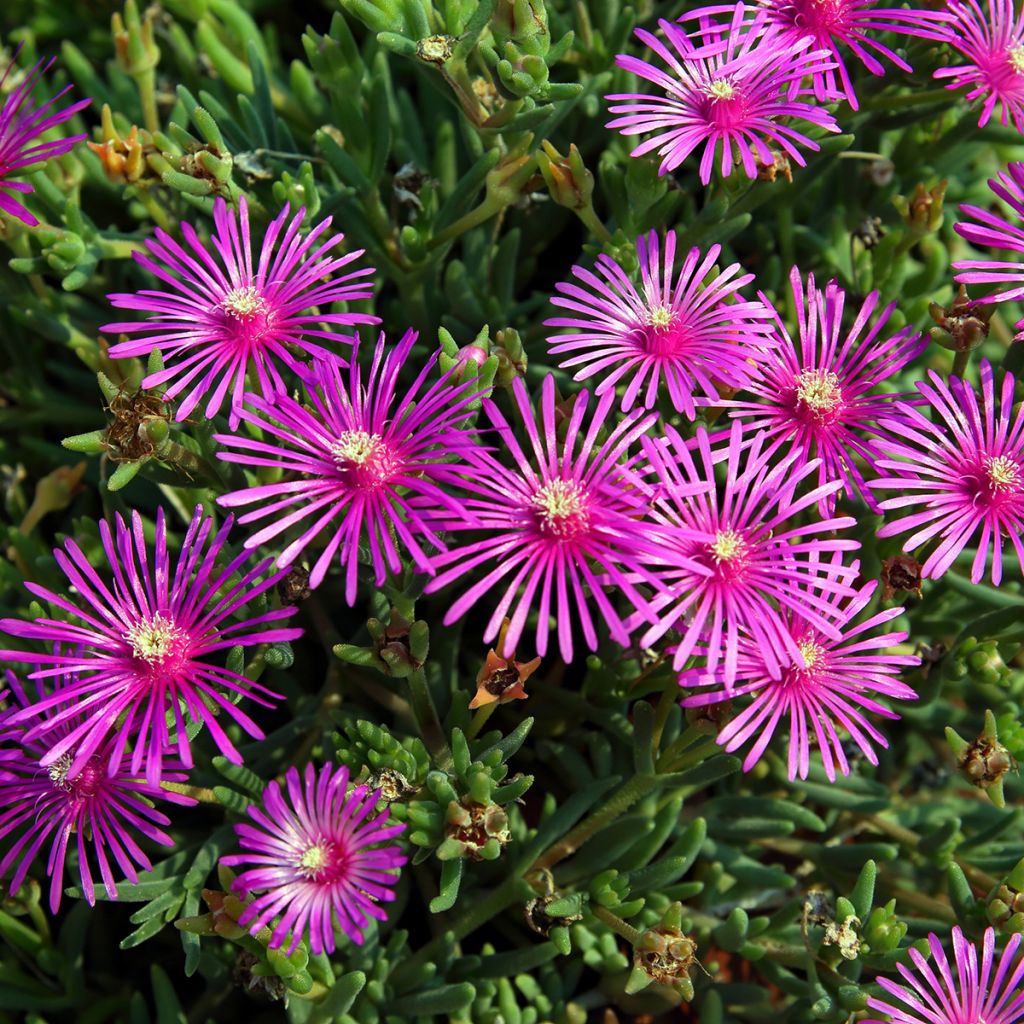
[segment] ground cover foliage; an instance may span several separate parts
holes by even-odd
[[[0,234],[2,703],[0,709],[0,1021],[603,1022],[919,1021],[1010,1024],[1024,1016],[1018,933],[1024,932],[1024,846],[1021,814],[1024,476],[1019,287],[1022,33],[1010,4],[909,7],[866,28],[890,55],[836,29],[837,53],[762,23],[755,9],[611,0],[340,0],[288,5],[256,0],[162,0],[157,4],[9,0],[0,13]],[[801,14],[800,26],[861,3],[762,5]],[[664,116],[687,119],[676,137],[646,147]],[[736,144],[715,135],[743,123],[766,142]],[[664,73],[685,84],[666,116]],[[66,86],[41,126],[31,113]]]

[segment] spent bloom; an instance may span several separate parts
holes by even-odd
[[[696,41],[678,25],[660,20],[664,41],[642,28],[635,35],[650,48],[666,67],[630,55],[618,55],[615,63],[662,90],[661,94],[611,94],[610,113],[618,115],[606,125],[627,136],[654,133],[630,154],[638,157],[655,149],[662,158],[660,173],[672,171],[701,146],[700,180],[707,185],[721,146],[721,175],[728,176],[737,161],[750,179],[758,175],[758,164],[774,165],[773,145],[802,167],[805,161],[797,146],[816,151],[820,146],[796,126],[800,123],[836,133],[839,129],[832,115],[824,108],[800,100],[789,93],[804,77],[818,75],[833,65],[828,52],[811,49],[811,38],[786,41],[758,15],[752,24],[744,25],[745,9],[739,4],[727,32],[723,26],[703,25]]]
[[[764,434],[745,436],[739,422],[734,422],[722,446],[714,450],[708,432],[700,426],[693,447],[669,426],[665,438],[644,443],[652,467],[655,500],[651,512],[658,555],[659,588],[651,606],[658,619],[639,640],[648,647],[674,627],[683,633],[675,653],[674,666],[678,671],[700,646],[710,672],[722,667],[721,677],[726,689],[732,689],[738,676],[741,639],[746,635],[761,649],[768,677],[780,680],[788,658],[797,661],[803,656],[787,622],[787,614],[805,620],[831,641],[842,639],[828,596],[853,595],[848,582],[856,577],[856,568],[820,559],[821,554],[854,550],[858,542],[833,536],[834,532],[855,525],[853,517],[835,517],[801,522],[800,514],[839,489],[838,481],[812,486],[801,496],[796,493],[819,468],[818,460],[805,461],[793,454],[780,461],[770,461]],[[715,486],[717,464],[725,463],[725,478],[720,492]]]
[[[153,806],[158,799],[191,806],[193,798],[169,792],[120,768],[110,773],[107,765],[114,739],[109,736],[80,768],[73,771],[74,756],[67,752],[44,768],[40,763],[49,751],[54,738],[72,734],[85,715],[74,706],[75,677],[57,676],[54,692],[60,701],[43,713],[48,719],[70,709],[47,739],[28,739],[25,724],[11,722],[15,710],[27,708],[47,695],[40,682],[35,694],[28,692],[11,672],[6,673],[15,700],[11,709],[0,715],[0,839],[12,842],[0,863],[0,877],[12,872],[9,889],[11,896],[18,890],[39,851],[46,851],[46,873],[50,879],[49,906],[54,913],[60,906],[68,848],[76,849],[81,888],[90,906],[96,902],[92,863],[96,865],[108,899],[117,899],[115,872],[136,883],[139,870],[148,871],[153,865],[136,841],[139,836],[168,847],[174,842],[164,830],[170,820]],[[163,778],[177,783],[188,777],[175,769],[182,765],[167,761]]]
[[[284,792],[275,780],[264,790],[262,807],[250,806],[247,811],[252,822],[234,825],[242,853],[221,858],[225,865],[246,867],[231,886],[239,897],[262,892],[245,909],[238,922],[255,934],[277,917],[268,948],[280,948],[290,932],[289,955],[305,935],[314,954],[335,951],[335,926],[356,944],[361,944],[370,918],[387,919],[380,903],[394,900],[398,871],[407,859],[396,844],[388,842],[404,830],[404,824],[387,824],[387,816],[374,813],[381,793],[361,784],[349,790],[348,768],[325,763],[318,772],[308,763],[302,776],[294,765],[286,772]]]
[[[81,134],[45,142],[38,139],[48,130],[64,123],[91,103],[91,99],[80,100],[62,109],[56,109],[56,104],[72,88],[68,85],[49,100],[37,107],[33,105],[30,95],[35,85],[54,63],[52,59],[36,63],[4,99],[0,108],[0,210],[31,226],[39,225],[39,220],[15,197],[33,192],[33,187],[25,181],[14,181],[13,175],[25,173],[31,166],[68,152],[87,135]],[[0,76],[0,97],[15,65],[13,58]]]
[[[168,287],[165,291],[146,290],[108,295],[113,307],[148,313],[146,320],[106,324],[104,332],[137,336],[110,347],[111,357],[147,356],[158,349],[167,366],[142,380],[144,389],[169,384],[163,396],[168,400],[184,395],[175,417],[184,420],[206,395],[205,416],[213,418],[231,393],[230,422],[235,430],[249,374],[266,398],[287,390],[281,366],[303,377],[307,371],[299,355],[340,358],[322,343],[352,345],[353,337],[339,334],[336,328],[379,322],[376,317],[354,312],[328,313],[313,307],[371,297],[370,268],[350,270],[334,278],[364,252],[336,253],[345,236],[327,234],[332,218],[321,221],[304,237],[300,230],[305,211],[284,208],[266,229],[255,262],[247,202],[241,196],[237,213],[218,197],[214,204],[213,254],[190,224],[181,224],[187,249],[159,228],[155,240],[146,243],[148,255],[133,253],[137,262]]]
[[[840,480],[845,491],[862,496],[872,507],[876,507],[856,460],[861,459],[875,472],[876,455],[873,438],[880,430],[876,421],[893,412],[892,401],[900,394],[877,393],[877,389],[921,354],[928,339],[908,326],[888,336],[884,328],[897,303],[890,303],[871,325],[879,300],[878,291],[869,294],[847,331],[842,324],[846,295],[834,279],[822,291],[817,288],[813,275],[808,275],[805,291],[798,269],[794,267],[790,276],[798,327],[798,339],[792,339],[776,310],[774,328],[777,341],[757,368],[752,382],[745,388],[755,399],[724,401],[751,431],[763,431],[772,442],[768,449],[796,455],[802,460],[819,458],[819,484]],[[833,493],[824,498],[823,509],[833,510],[838,496]]]
[[[576,266],[572,269],[575,282],[558,284],[552,303],[571,314],[546,320],[545,326],[567,328],[572,332],[548,336],[551,354],[568,356],[559,364],[566,369],[578,367],[575,380],[600,379],[595,391],[599,397],[624,382],[623,412],[638,404],[653,408],[663,388],[675,409],[694,419],[696,400],[718,401],[719,386],[736,389],[745,386],[750,379],[752,362],[766,358],[760,339],[770,331],[769,312],[761,302],[744,300],[738,293],[754,276],[741,273],[737,262],[718,272],[713,269],[721,249],[715,244],[703,256],[696,246],[689,251],[676,271],[676,232],[667,232],[662,253],[656,231],[636,239],[642,285],[639,289],[615,259],[603,254],[598,257],[595,272]]]
[[[992,555],[991,582],[1001,583],[1003,544],[1008,539],[1024,572],[1024,406],[1013,413],[1015,379],[1007,373],[997,395],[990,363],[981,361],[981,401],[971,383],[952,376],[948,383],[934,371],[927,372],[930,382],[918,381],[917,388],[927,403],[919,411],[906,403],[897,403],[899,419],[889,423],[893,435],[880,438],[879,478],[871,486],[900,493],[879,503],[883,511],[906,510],[910,513],[883,525],[878,534],[882,538],[914,530],[902,547],[909,553],[930,542],[939,540],[923,564],[922,577],[935,579],[943,575],[969,543],[977,543],[970,579],[976,584],[983,578],[990,550]]]
[[[885,998],[868,998],[868,1009],[886,1014],[885,1019],[871,1018],[862,1024],[1017,1024],[1024,1019],[1024,958],[1018,955],[1022,935],[1012,934],[1002,954],[996,957],[996,931],[990,927],[984,932],[980,966],[977,946],[966,939],[957,925],[952,931],[954,963],[950,965],[938,936],[930,932],[928,939],[932,960],[931,965],[922,954],[912,947],[907,950],[915,971],[901,964],[896,966],[905,985],[878,976],[875,981],[885,991]]]
[[[345,379],[335,362],[318,360],[303,402],[282,394],[270,401],[250,394],[239,418],[262,430],[264,441],[241,434],[216,436],[224,447],[219,458],[244,465],[272,467],[286,472],[279,482],[247,488],[221,497],[218,503],[231,508],[259,504],[239,518],[241,524],[269,521],[245,543],[253,548],[299,525],[301,532],[280,554],[277,565],[287,567],[322,534],[327,538],[310,573],[309,586],[318,587],[336,556],[346,573],[346,599],[351,604],[356,598],[360,543],[369,548],[377,586],[383,585],[388,573],[402,571],[401,551],[407,552],[421,571],[433,572],[433,561],[423,544],[444,550],[436,521],[459,508],[447,491],[457,483],[462,457],[476,444],[473,432],[463,429],[478,391],[475,377],[457,384],[458,366],[427,385],[439,353],[432,355],[408,388],[400,388],[399,377],[418,336],[411,330],[388,352],[383,333],[379,336],[366,382],[355,358]]]
[[[948,26],[947,42],[964,61],[953,66],[940,68],[933,73],[936,78],[949,79],[948,89],[967,88],[966,100],[982,99],[979,126],[984,126],[992,115],[997,104],[1001,104],[1000,121],[1005,126],[1011,122],[1018,131],[1024,132],[1024,12],[1017,14],[1013,0],[988,0],[983,7],[979,0],[949,0],[947,7],[952,17]]]
[[[56,645],[46,654],[23,650],[0,650],[0,658],[39,666],[30,678],[44,680],[72,673],[65,686],[12,714],[9,724],[35,719],[25,740],[46,739],[47,751],[39,763],[47,770],[70,758],[67,772],[73,778],[100,757],[114,774],[128,760],[132,776],[142,773],[152,785],[160,781],[165,753],[173,747],[186,768],[193,764],[186,730],[190,720],[207,726],[221,752],[236,764],[242,760],[221,724],[221,715],[237,723],[250,735],[261,739],[263,732],[234,702],[242,696],[269,707],[275,693],[210,660],[211,656],[234,647],[295,640],[303,630],[275,625],[292,614],[293,608],[271,609],[252,617],[230,622],[247,604],[275,586],[282,573],[260,579],[271,560],[246,569],[249,553],[243,552],[220,567],[231,525],[230,517],[212,538],[214,522],[197,505],[176,563],[169,555],[163,509],[157,511],[154,550],[149,553],[141,517],[134,511],[129,525],[117,514],[113,532],[105,520],[98,525],[109,572],[100,575],[71,536],[53,554],[74,595],[59,594],[30,581],[24,584],[31,593],[67,615],[67,619],[0,620],[0,629],[14,636]]]
[[[949,38],[943,24],[951,18],[947,12],[883,6],[876,0],[760,0],[757,6],[746,5],[751,17],[761,11],[764,24],[777,30],[781,45],[794,45],[808,38],[816,50],[829,52],[833,63],[814,73],[812,82],[814,94],[819,101],[826,102],[843,95],[856,110],[858,103],[844,58],[844,50],[848,49],[872,75],[885,75],[885,68],[878,58],[889,61],[904,71],[912,71],[911,66],[895,52],[868,33],[879,32],[944,41]],[[681,17],[682,21],[735,11],[735,4],[701,7]],[[792,87],[797,89],[800,84],[797,80]]]
[[[964,259],[953,262],[957,271],[956,280],[963,284],[977,284],[996,285],[996,289],[977,301],[990,302],[1017,301],[1024,297],[1024,265],[1018,260]],[[1014,253],[1024,253],[1024,231],[1019,224],[1013,224],[991,210],[964,203],[959,209],[966,219],[954,225],[956,232],[975,246],[985,246]],[[988,183],[993,193],[1007,204],[1020,218],[1024,218],[1024,163],[1014,162]],[[1024,320],[1018,322],[1016,340],[1024,340]]]
[[[751,694],[753,700],[722,729],[717,739],[729,753],[753,742],[742,765],[747,771],[757,763],[777,729],[789,727],[788,766],[789,778],[807,778],[813,737],[828,778],[834,782],[837,770],[847,776],[850,770],[841,736],[848,733],[871,764],[879,763],[873,744],[886,748],[889,743],[865,715],[867,711],[893,720],[900,716],[877,701],[878,696],[894,699],[913,699],[917,694],[899,679],[900,670],[920,664],[919,657],[892,653],[887,650],[905,641],[907,632],[881,632],[881,628],[904,611],[899,607],[886,609],[860,622],[855,621],[872,599],[877,586],[873,580],[851,597],[825,594],[826,618],[840,634],[840,639],[826,635],[800,615],[788,611],[783,624],[800,656],[795,658],[789,646],[773,651],[773,658],[782,667],[781,676],[772,678],[765,653],[749,634],[739,639],[737,676],[742,682],[731,690],[722,689],[720,675],[697,668],[682,671],[679,685],[705,689],[683,701],[684,706],[707,706]]]
[[[497,654],[510,659],[532,612],[536,612],[536,650],[540,656],[547,652],[550,616],[555,618],[560,652],[565,662],[573,659],[573,624],[578,620],[588,647],[595,650],[599,636],[590,607],[595,607],[613,639],[626,645],[629,636],[607,592],[613,587],[640,608],[645,604],[629,580],[632,572],[649,579],[643,568],[645,499],[630,468],[638,456],[629,452],[656,417],[637,410],[621,418],[613,416],[615,393],[607,393],[591,411],[590,393],[581,391],[562,423],[556,410],[554,377],[543,380],[538,424],[526,388],[519,377],[513,383],[513,400],[530,444],[524,451],[513,428],[491,400],[483,405],[514,465],[507,467],[482,447],[469,454],[462,519],[450,523],[450,550],[434,560],[439,574],[426,585],[427,592],[437,591],[482,566],[486,571],[450,607],[444,623],[454,622],[492,593],[499,599],[484,633],[485,643],[497,636],[506,616],[510,620]],[[466,533],[484,534],[472,540]]]

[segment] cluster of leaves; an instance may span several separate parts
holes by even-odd
[[[679,710],[674,673],[650,653],[605,647],[581,664],[545,663],[531,680],[528,701],[467,710],[485,654],[476,620],[443,629],[441,599],[420,599],[418,582],[402,578],[349,612],[331,579],[312,597],[294,583],[308,637],[294,649],[268,649],[257,666],[288,709],[264,716],[267,740],[241,746],[246,768],[201,756],[191,780],[204,803],[174,821],[175,852],[94,912],[74,901],[56,922],[46,919],[35,880],[0,904],[0,1021],[290,1020],[296,1022],[570,1022],[687,1012],[705,1024],[785,1019],[842,1022],[865,1005],[874,975],[906,960],[907,943],[951,926],[1024,931],[1019,761],[1024,757],[1024,593],[1018,580],[996,591],[950,574],[910,603],[901,624],[925,656],[912,680],[922,699],[906,708],[877,769],[857,760],[850,780],[831,786],[820,772],[792,784],[774,752],[745,777],[715,743],[716,720]],[[2,222],[0,450],[2,501],[0,593],[7,615],[43,615],[24,599],[23,578],[60,589],[51,547],[64,534],[99,556],[95,517],[163,502],[183,511],[236,485],[244,471],[216,461],[211,422],[170,423],[157,394],[139,391],[142,364],[110,361],[96,327],[109,319],[105,293],[141,286],[130,257],[144,237],[210,213],[214,196],[246,196],[257,217],[302,204],[311,220],[331,213],[352,244],[366,248],[381,276],[374,309],[390,333],[413,327],[441,343],[449,361],[468,343],[486,351],[485,375],[499,389],[553,371],[564,394],[575,385],[544,361],[545,297],[573,262],[603,250],[630,266],[637,233],[675,226],[684,245],[720,243],[783,302],[792,263],[861,295],[872,289],[901,302],[898,323],[935,324],[927,364],[949,367],[953,200],[987,204],[984,179],[1018,153],[1014,137],[928,89],[929,48],[913,44],[915,75],[858,82],[861,108],[792,181],[730,179],[703,190],[690,169],[666,178],[603,128],[603,94],[629,90],[629,77],[613,65],[636,23],[680,13],[681,4],[608,0],[339,0],[324,14],[262,0],[168,0],[143,12],[129,0],[108,25],[96,4],[8,0],[2,42],[25,41],[24,58],[59,50],[63,76],[95,104],[79,122],[94,141],[31,175],[41,228]],[[232,826],[270,778],[307,759],[333,759],[380,787],[413,852],[388,921],[331,957],[277,953],[236,925],[241,906],[218,859],[233,846]],[[1008,319],[993,315],[984,354],[1015,370],[1024,348],[1009,348]],[[894,540],[863,551],[863,573],[876,577],[899,546]]]

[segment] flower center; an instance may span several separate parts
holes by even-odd
[[[1007,56],[1011,67],[1016,74],[1020,75],[1024,75],[1024,45],[1017,44],[1007,50]]]
[[[735,98],[737,91],[733,84],[724,79],[713,79],[706,87],[706,92],[708,96],[714,100],[722,101],[723,100],[727,101]]]
[[[184,632],[175,625],[173,621],[158,613],[150,619],[142,619],[130,626],[121,637],[131,646],[134,657],[154,666],[162,665],[175,655],[181,653],[182,642],[185,638]]]
[[[738,558],[744,553],[746,545],[741,535],[730,529],[717,532],[714,542],[709,546],[714,559],[719,562],[730,562]]]
[[[834,421],[843,402],[843,398],[838,376],[833,372],[820,369],[804,369],[797,375],[795,394],[797,405],[812,418],[820,423],[829,423]]]
[[[804,662],[803,672],[812,672],[820,669],[825,659],[825,653],[821,645],[811,638],[807,638],[796,644]]]
[[[258,289],[252,286],[246,286],[233,289],[225,295],[221,302],[221,308],[233,319],[244,322],[251,321],[261,316],[266,316],[268,306],[265,299]]]
[[[56,789],[66,792],[70,791],[72,787],[68,779],[68,775],[73,759],[70,754],[66,753],[51,764],[47,770],[51,781]]]
[[[586,493],[575,481],[556,479],[545,484],[534,494],[532,501],[537,513],[538,524],[542,533],[560,540],[571,540],[589,531],[590,515]]]
[[[303,850],[296,863],[296,869],[303,878],[315,882],[333,881],[341,874],[344,867],[344,859],[337,844],[330,840],[320,839]]]
[[[379,486],[389,479],[395,468],[395,460],[383,437],[360,430],[342,431],[331,447],[331,453],[342,476],[351,486],[367,489]]]
[[[670,358],[678,357],[691,343],[692,337],[685,320],[676,309],[670,306],[656,306],[647,311],[644,325],[640,330],[639,346],[645,355]]]
[[[1021,481],[1021,468],[1016,461],[1008,456],[987,457],[984,466],[988,486],[993,492],[1001,494],[1018,488]]]
[[[98,790],[104,776],[104,765],[98,757],[90,758],[80,772],[74,778],[69,778],[69,772],[73,762],[73,756],[67,752],[51,764],[46,770],[55,789],[67,794],[74,799],[88,799]]]
[[[664,330],[672,324],[674,319],[674,312],[672,308],[668,306],[658,306],[649,310],[647,318],[649,325],[659,330]]]

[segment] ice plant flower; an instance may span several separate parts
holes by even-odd
[[[966,259],[955,261],[953,265],[957,271],[956,280],[963,284],[994,285],[998,287],[977,301],[982,302],[1018,301],[1024,297],[1024,265],[1019,258],[1015,260],[979,259]],[[955,231],[973,245],[989,247],[1011,253],[1024,253],[1024,229],[990,210],[964,203],[959,209],[966,219],[955,224]],[[988,183],[992,192],[1012,209],[1019,219],[1024,218],[1024,163],[1014,162]],[[1016,340],[1024,340],[1024,319],[1017,322]]]
[[[262,893],[247,905],[238,922],[255,934],[277,918],[268,947],[278,949],[291,934],[287,952],[294,952],[302,938],[307,936],[313,955],[334,952],[336,926],[354,943],[361,944],[370,918],[387,919],[380,903],[393,900],[398,871],[408,858],[392,840],[405,829],[404,823],[387,824],[387,816],[373,813],[381,793],[361,784],[349,790],[349,769],[327,764],[318,772],[308,763],[302,776],[294,765],[285,775],[285,791],[273,780],[264,791],[262,807],[250,806],[247,811],[252,822],[234,825],[242,853],[221,858],[225,865],[247,867],[233,882],[233,892],[243,898],[254,892]]]
[[[931,932],[928,938],[933,964],[912,947],[907,951],[916,971],[901,964],[896,966],[905,985],[880,977],[874,980],[884,990],[886,998],[871,997],[867,1001],[868,1009],[887,1015],[885,1019],[871,1018],[862,1024],[1018,1024],[1024,1020],[1024,957],[1017,955],[1021,942],[1021,934],[1012,934],[1000,956],[996,955],[996,934],[993,928],[987,928],[983,937],[980,966],[977,946],[966,939],[959,927],[952,929],[953,965],[949,963],[938,936]]]
[[[893,720],[900,717],[875,698],[914,699],[917,694],[899,679],[900,670],[920,664],[920,657],[892,653],[888,650],[906,640],[907,632],[881,632],[883,626],[904,612],[901,607],[888,608],[858,623],[857,618],[872,599],[878,583],[871,581],[850,598],[833,593],[825,595],[826,618],[840,634],[840,640],[824,634],[802,616],[788,611],[783,622],[800,657],[794,657],[789,647],[772,652],[782,669],[781,676],[774,679],[768,670],[766,654],[750,634],[740,637],[736,676],[743,681],[731,690],[722,689],[720,675],[698,668],[684,670],[679,677],[680,686],[705,689],[681,702],[687,707],[711,705],[752,694],[753,700],[722,729],[717,738],[729,753],[753,742],[742,764],[746,772],[757,763],[777,729],[789,726],[788,763],[789,779],[808,777],[812,735],[828,778],[834,782],[837,768],[845,776],[850,771],[840,734],[847,732],[871,764],[879,763],[873,746],[888,747],[887,740],[864,714],[870,712]]]
[[[66,122],[91,103],[91,99],[80,100],[62,109],[56,109],[57,102],[72,88],[68,85],[49,100],[37,107],[33,106],[30,96],[33,88],[54,63],[54,58],[36,63],[4,99],[0,108],[0,210],[31,226],[38,226],[39,220],[15,197],[33,192],[33,187],[27,182],[14,180],[14,176],[25,173],[31,166],[68,152],[87,135],[81,134],[48,141],[38,141],[45,132]],[[0,96],[15,64],[13,58],[0,76]]]
[[[145,244],[149,255],[134,253],[136,261],[169,289],[109,294],[113,307],[148,313],[146,320],[106,324],[103,331],[133,336],[110,347],[112,358],[143,357],[158,349],[167,366],[143,379],[143,388],[168,385],[163,397],[169,401],[183,395],[175,417],[182,421],[208,395],[204,415],[213,418],[231,392],[230,423],[235,430],[248,374],[265,398],[288,390],[281,366],[302,377],[307,372],[300,355],[339,358],[330,346],[350,346],[354,338],[340,334],[338,329],[379,322],[379,318],[356,312],[332,313],[313,308],[371,297],[370,268],[346,270],[364,251],[338,254],[344,235],[328,233],[331,217],[319,222],[304,237],[300,230],[305,211],[284,208],[268,226],[254,259],[248,207],[243,195],[237,213],[218,197],[214,206],[213,255],[190,224],[181,224],[187,249],[159,228],[155,240]]]
[[[328,537],[310,572],[309,586],[318,587],[336,556],[346,573],[346,601],[353,604],[357,591],[360,543],[369,548],[377,586],[402,569],[401,552],[408,553],[420,571],[433,572],[433,558],[425,548],[445,549],[436,524],[440,516],[453,514],[459,508],[448,491],[458,483],[461,461],[476,442],[473,433],[463,428],[477,394],[476,377],[458,382],[459,366],[427,384],[440,353],[435,352],[407,388],[400,388],[399,375],[416,342],[417,333],[409,330],[390,352],[381,333],[367,379],[354,359],[344,378],[334,362],[318,361],[303,401],[281,395],[270,401],[250,394],[240,418],[262,430],[264,441],[240,434],[215,436],[224,447],[218,456],[228,462],[285,470],[281,481],[248,488],[221,497],[218,503],[231,508],[260,505],[240,517],[241,524],[270,520],[246,541],[247,547],[259,546],[299,524],[301,532],[280,554],[277,565],[287,568],[320,535]]]
[[[874,437],[879,433],[878,418],[893,415],[892,401],[902,396],[897,393],[877,393],[877,389],[919,356],[927,345],[927,338],[909,326],[889,335],[884,328],[897,303],[888,304],[871,325],[880,298],[877,291],[868,295],[847,331],[842,324],[847,296],[834,279],[821,292],[810,274],[805,289],[798,269],[793,267],[790,279],[797,319],[798,339],[792,339],[777,311],[773,310],[776,345],[770,348],[745,389],[754,398],[724,401],[734,417],[743,419],[749,431],[763,431],[771,441],[768,450],[797,455],[800,460],[819,459],[819,484],[840,480],[846,493],[858,494],[873,508],[877,507],[856,460],[863,460],[876,476]],[[822,511],[832,512],[838,496],[833,493],[823,498]]]
[[[944,24],[952,17],[948,12],[880,5],[879,0],[761,0],[756,6],[746,5],[751,17],[756,17],[755,12],[763,12],[763,23],[778,30],[780,43],[790,46],[808,38],[816,50],[827,51],[834,63],[813,75],[812,85],[815,97],[823,103],[844,95],[854,110],[858,109],[857,99],[844,58],[844,50],[848,48],[870,73],[877,76],[885,75],[885,68],[878,58],[889,61],[904,71],[912,71],[911,66],[895,52],[867,33],[880,32],[946,42],[950,36]],[[735,12],[736,4],[700,7],[682,16],[680,22]],[[800,88],[797,80],[792,87]]]
[[[169,823],[168,817],[152,805],[160,799],[187,806],[196,803],[193,798],[168,791],[119,767],[111,774],[107,764],[115,738],[109,735],[81,767],[73,771],[73,754],[65,753],[45,767],[40,767],[55,737],[70,735],[87,714],[74,706],[75,677],[58,676],[54,691],[59,701],[43,713],[49,719],[68,709],[72,714],[61,720],[49,738],[28,739],[25,723],[11,723],[15,710],[28,708],[47,694],[41,682],[33,695],[8,671],[7,676],[14,698],[12,708],[0,715],[0,839],[11,843],[0,861],[0,877],[11,873],[9,893],[15,895],[39,851],[47,849],[46,872],[50,879],[49,906],[54,913],[60,906],[68,847],[77,848],[79,877],[85,898],[91,906],[96,901],[92,863],[96,864],[108,899],[117,899],[115,871],[136,883],[139,870],[148,871],[153,865],[136,840],[140,836],[164,846],[173,846],[173,839],[163,830]],[[180,764],[167,759],[163,779],[178,783],[186,779]]]
[[[1000,104],[1000,123],[1005,126],[1012,122],[1017,131],[1024,132],[1024,12],[1017,14],[1013,0],[988,0],[984,7],[978,0],[949,0],[947,6],[952,18],[948,26],[948,44],[965,59],[963,63],[937,69],[933,75],[940,79],[950,79],[947,89],[968,88],[965,98],[969,101],[981,98],[982,102],[979,126],[984,126],[992,116],[996,106]]]
[[[870,486],[900,493],[879,503],[883,511],[910,510],[910,514],[884,524],[877,535],[884,538],[914,530],[902,547],[909,553],[934,540],[940,541],[923,563],[922,578],[941,577],[972,540],[977,543],[970,579],[978,584],[984,576],[990,550],[992,555],[991,580],[998,586],[1003,574],[1003,541],[1008,539],[1024,572],[1024,405],[1013,413],[1015,379],[1007,373],[997,396],[991,364],[982,360],[980,372],[981,401],[970,383],[952,376],[948,383],[931,369],[928,373],[929,382],[918,382],[917,388],[928,404],[919,411],[906,403],[896,403],[900,419],[891,422],[893,435],[880,438],[881,456],[877,464],[883,475]]]
[[[568,356],[559,364],[566,369],[579,367],[575,380],[600,379],[594,393],[600,396],[624,382],[623,412],[639,403],[653,409],[663,388],[675,409],[694,419],[697,400],[718,401],[719,387],[737,389],[749,382],[753,363],[766,357],[760,341],[770,330],[769,311],[761,302],[744,300],[738,290],[753,280],[753,274],[740,274],[740,264],[733,263],[719,273],[713,269],[722,249],[714,244],[703,256],[696,246],[689,251],[676,271],[676,232],[668,231],[662,253],[656,231],[636,239],[642,286],[638,288],[615,259],[603,254],[597,257],[596,273],[575,265],[572,284],[560,282],[551,303],[571,314],[547,319],[545,326],[571,329],[569,333],[553,334],[548,339],[551,354]]]
[[[220,750],[231,762],[242,760],[220,722],[227,717],[257,739],[264,733],[233,700],[241,696],[271,707],[275,693],[210,659],[235,646],[245,647],[297,639],[303,630],[276,625],[294,612],[293,608],[275,608],[238,621],[231,621],[247,604],[275,586],[284,572],[261,578],[271,560],[247,568],[249,553],[244,551],[221,567],[231,525],[230,517],[213,537],[213,521],[197,505],[176,562],[169,556],[164,511],[157,510],[154,551],[148,552],[141,516],[134,511],[129,525],[117,514],[113,532],[105,520],[98,527],[109,570],[101,576],[71,536],[53,553],[74,594],[59,594],[30,581],[24,585],[32,594],[64,613],[67,619],[0,620],[0,630],[17,637],[58,645],[44,654],[26,650],[0,650],[0,658],[39,666],[30,678],[47,679],[75,673],[65,687],[12,714],[8,724],[36,719],[26,734],[27,742],[42,737],[49,745],[40,765],[47,770],[69,758],[67,773],[73,778],[100,757],[114,775],[127,760],[131,776],[143,773],[150,784],[160,781],[165,753],[173,746],[185,767],[193,765],[186,729],[190,720],[206,725]]]
[[[831,641],[842,639],[829,598],[853,595],[849,582],[856,577],[856,568],[822,560],[820,555],[857,549],[857,541],[834,537],[835,532],[856,524],[852,517],[834,517],[801,522],[801,514],[833,493],[841,486],[838,481],[812,486],[798,496],[806,481],[819,470],[818,460],[805,461],[795,452],[780,461],[771,461],[763,432],[747,438],[737,420],[722,446],[714,450],[707,429],[699,426],[693,448],[670,426],[664,438],[644,441],[653,472],[654,499],[651,515],[659,558],[659,585],[650,605],[658,620],[639,639],[644,647],[654,644],[672,627],[683,632],[672,662],[677,671],[700,646],[710,672],[721,667],[721,680],[730,691],[738,678],[741,639],[748,635],[761,650],[767,675],[780,680],[787,663],[803,658],[786,616],[801,618]],[[726,463],[721,494],[715,486],[717,464]]]
[[[840,131],[832,115],[823,108],[789,95],[790,87],[807,77],[819,75],[834,64],[826,51],[812,50],[810,37],[787,42],[758,15],[752,24],[744,25],[745,9],[738,4],[728,31],[705,24],[694,39],[680,26],[661,19],[665,42],[643,28],[634,31],[667,68],[630,55],[617,55],[616,64],[660,89],[662,94],[611,94],[613,119],[606,124],[626,136],[654,133],[631,152],[634,157],[656,150],[661,157],[660,174],[670,172],[703,145],[699,174],[704,185],[710,181],[719,146],[721,174],[727,177],[738,160],[749,178],[756,178],[759,164],[774,165],[773,145],[801,167],[806,161],[797,146],[816,151],[821,147],[796,126],[801,123],[829,132]]]
[[[607,592],[614,588],[640,609],[646,604],[631,582],[630,573],[651,579],[643,568],[646,501],[630,468],[638,455],[630,450],[656,419],[638,410],[613,420],[614,392],[600,398],[586,423],[591,404],[589,392],[579,393],[564,424],[557,424],[554,378],[548,375],[542,386],[538,424],[525,386],[519,377],[513,383],[513,402],[530,443],[527,450],[520,446],[512,427],[491,400],[483,405],[514,465],[507,467],[487,449],[469,453],[463,517],[450,523],[449,551],[434,560],[439,574],[427,583],[427,592],[437,591],[483,566],[487,570],[451,605],[443,622],[456,622],[490,593],[501,594],[484,633],[485,643],[497,636],[507,615],[510,620],[497,654],[511,659],[532,611],[537,613],[535,650],[542,656],[547,652],[550,616],[555,618],[560,652],[566,662],[573,658],[573,625],[578,619],[588,648],[596,649],[599,634],[590,608],[595,606],[613,640],[628,644],[628,633]]]

